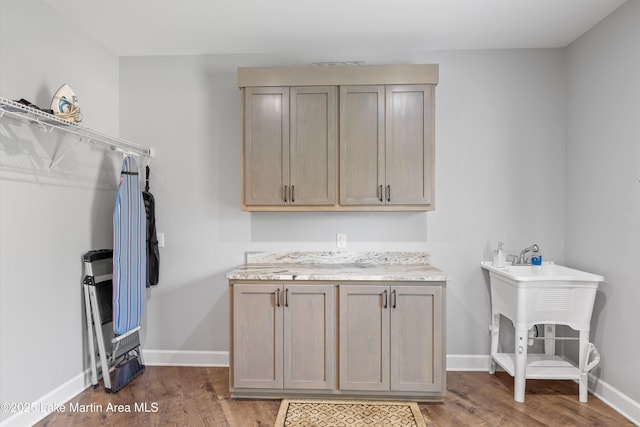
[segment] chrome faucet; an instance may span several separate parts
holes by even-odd
[[[539,247],[536,243],[531,246],[526,248],[521,251],[518,257],[514,257],[513,264],[514,265],[520,264],[521,265],[528,264],[528,260],[525,255],[529,252],[538,253],[539,251]]]

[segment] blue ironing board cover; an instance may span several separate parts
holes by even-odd
[[[115,334],[122,334],[140,325],[143,316],[146,279],[146,214],[141,190],[139,185],[137,164],[133,158],[128,156],[124,159],[119,184],[113,218],[114,232],[113,271],[113,325]]]

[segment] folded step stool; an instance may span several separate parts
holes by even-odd
[[[112,279],[113,251],[108,249],[90,251],[83,255],[84,267],[84,273],[83,285],[91,367],[91,380],[94,389],[98,387],[98,367],[96,361],[100,358],[100,368],[106,393],[117,392],[145,370],[140,347],[139,332],[140,326],[132,329],[123,334],[115,335],[113,327],[113,284]],[[114,380],[112,384],[111,371],[114,371]]]

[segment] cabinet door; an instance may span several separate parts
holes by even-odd
[[[308,205],[334,205],[336,201],[337,130],[337,87],[319,86],[317,87],[290,87],[290,174],[289,179],[291,204]]]
[[[421,392],[443,391],[444,354],[443,325],[443,313],[442,288],[437,286],[392,286],[391,291],[391,390],[396,391]]]
[[[384,107],[384,86],[341,86],[340,91],[340,204],[345,205],[377,205],[384,204],[383,193],[380,186],[384,186],[385,179],[384,174],[384,128],[385,124]]]
[[[335,315],[334,300],[335,287],[331,285],[305,285],[286,286],[284,297],[284,389],[333,389],[335,382],[335,342],[334,319]]]
[[[282,311],[278,304],[283,290],[283,286],[271,285],[235,284],[233,288],[233,386],[239,388],[283,388],[283,324]]]
[[[389,287],[385,286],[350,285],[339,285],[339,333],[340,337],[339,362],[340,381],[339,388],[343,390],[359,390],[364,391],[389,390],[389,347],[390,343],[389,334]]]
[[[244,89],[244,205],[284,205],[288,203],[285,186],[288,186],[289,170],[289,87],[265,87],[255,88],[249,87]]]
[[[386,179],[385,198],[387,204],[406,205],[428,205],[432,203],[434,160],[433,127],[433,87],[429,85],[392,85],[386,87],[386,101],[385,164]]]

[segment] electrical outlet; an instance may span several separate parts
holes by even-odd
[[[157,233],[158,247],[161,248],[165,246],[165,234],[163,233]]]
[[[337,248],[346,248],[347,246],[347,235],[343,233],[338,233],[336,236],[336,242]]]

